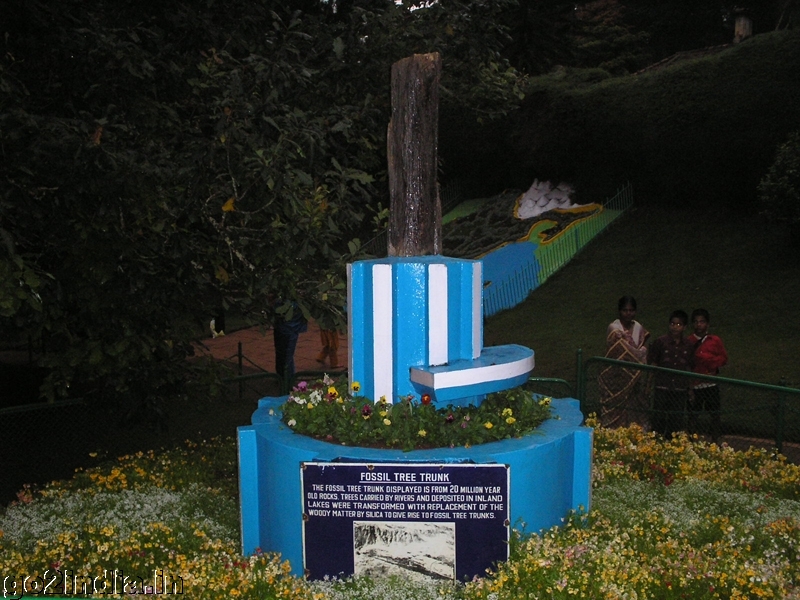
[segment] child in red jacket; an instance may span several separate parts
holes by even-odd
[[[688,339],[695,347],[693,372],[705,375],[717,375],[721,367],[727,364],[728,357],[727,352],[722,341],[718,336],[708,333],[710,316],[707,310],[701,308],[693,311],[691,316],[694,332]],[[721,419],[720,414],[721,401],[718,384],[705,380],[695,381],[693,386],[694,396],[690,403],[689,412],[689,429],[693,434],[696,430],[697,418],[702,410],[707,410],[711,418],[711,431],[712,441],[717,442],[720,434]]]

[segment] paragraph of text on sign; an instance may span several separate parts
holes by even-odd
[[[448,482],[450,473],[403,472],[381,472],[361,471],[358,483],[313,483],[306,487],[306,512],[309,516],[366,519],[452,520],[490,519],[501,518],[506,500],[501,486],[463,485]],[[445,481],[431,481],[434,479],[444,479]]]

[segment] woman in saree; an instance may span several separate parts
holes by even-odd
[[[646,399],[641,382],[644,378],[640,369],[628,369],[615,366],[608,366],[602,370],[598,378],[601,403],[601,423],[607,427],[621,427],[637,423],[647,430],[648,426]],[[624,296],[618,300],[619,318],[609,325],[607,331],[607,349],[605,357],[634,363],[645,364],[647,357],[646,342],[651,334],[635,319],[637,308],[636,299],[630,296]]]

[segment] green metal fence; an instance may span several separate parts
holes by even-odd
[[[576,397],[573,388],[566,380],[557,378],[530,377],[524,385],[524,388],[534,393],[557,398]]]
[[[575,222],[551,241],[540,244],[535,251],[535,256],[540,266],[538,273],[538,285],[542,284],[551,276],[566,264],[594,238],[633,205],[633,191],[631,183],[627,183],[621,188],[617,190],[614,196],[604,202],[602,210],[585,219]]]
[[[323,371],[309,370],[296,372],[293,377],[287,380],[272,372],[265,371],[235,376],[223,381],[229,387],[228,395],[235,394],[241,400],[257,400],[264,397],[275,397],[287,395],[297,383],[304,380],[311,381],[321,379],[326,375],[333,376],[347,375],[346,369],[327,369]]]
[[[800,389],[721,377],[708,376],[599,357],[593,357],[578,363],[577,394],[584,414],[596,413],[602,421],[609,421],[615,415],[607,409],[615,400],[630,408],[628,416],[631,420],[647,424],[655,430],[663,428],[694,433],[705,439],[725,442],[735,446],[756,445],[774,447],[783,453],[796,452],[800,458]],[[720,396],[718,406],[707,401],[716,393]],[[658,386],[666,377],[671,380],[671,384]],[[624,387],[626,391],[621,395],[616,395]],[[716,391],[708,387],[716,385]]]

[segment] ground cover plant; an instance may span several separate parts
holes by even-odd
[[[219,438],[165,452],[137,453],[76,474],[71,480],[52,483],[39,490],[22,489],[17,502],[0,512],[0,571],[6,576],[6,597],[17,597],[27,574],[27,589],[60,591],[58,573],[74,573],[83,582],[111,585],[114,569],[128,577],[126,590],[122,590],[122,576],[117,575],[118,592],[104,597],[121,597],[146,585],[180,584],[186,597],[200,599],[225,597],[357,600],[371,598],[449,598],[466,600],[514,598],[798,598],[800,590],[800,467],[766,450],[736,451],[681,435],[668,442],[636,427],[614,430],[596,429],[593,504],[589,512],[571,515],[562,525],[543,532],[526,531],[520,522],[513,536],[512,558],[475,582],[422,584],[404,581],[360,578],[308,583],[291,575],[289,565],[267,552],[250,557],[239,555],[235,441]]]
[[[520,387],[490,394],[479,406],[471,405],[463,407],[448,405],[437,405],[429,394],[418,396],[410,395],[390,404],[384,396],[376,402],[358,394],[360,387],[358,382],[349,383],[346,377],[333,378],[326,375],[322,379],[310,382],[302,381],[294,388],[281,408],[283,422],[297,433],[337,444],[386,448],[401,448],[406,451],[423,448],[464,447],[505,439],[522,437],[535,429],[550,417],[551,398],[531,393]]]

